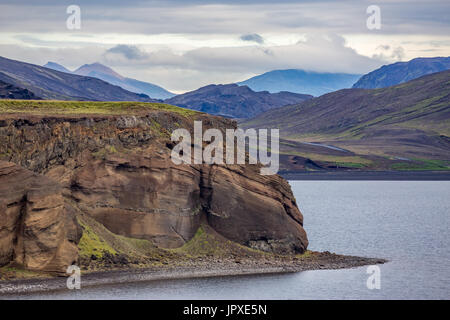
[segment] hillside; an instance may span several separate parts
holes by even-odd
[[[253,90],[258,91],[268,91],[272,93],[283,91],[306,94],[317,96],[330,92],[345,88],[350,88],[361,75],[356,74],[334,73],[324,73],[312,72],[296,69],[289,69],[287,70],[274,70],[238,83],[240,85],[246,85]]]
[[[392,64],[383,66],[361,77],[353,86],[353,88],[365,88],[367,89],[382,88],[399,84],[421,77],[425,75],[450,69],[450,57],[436,57],[434,58],[418,58],[405,62],[399,62]]]
[[[111,84],[119,86],[124,89],[136,93],[143,93],[155,99],[166,99],[174,96],[174,94],[157,85],[122,76],[110,68],[99,63],[87,64],[80,67],[73,72],[61,65],[53,62],[49,62],[43,67],[46,67],[63,72],[77,74],[77,75],[86,76],[97,78],[107,82]]]
[[[71,100],[117,101],[153,101],[148,96],[136,94],[113,85],[99,79],[70,74],[46,68],[40,66],[0,57],[0,80],[18,87],[26,89],[32,92],[36,95],[44,99]]]
[[[241,124],[242,127],[271,128],[280,128],[280,135],[284,139],[281,146],[284,169],[295,170],[331,168],[384,169],[424,169],[447,170],[450,158],[450,70],[422,77],[406,83],[392,87],[380,89],[347,89],[327,94],[299,104],[268,111],[253,119]]]
[[[245,86],[239,86],[235,84],[228,84],[224,85],[209,85],[187,93],[179,95],[164,101],[167,103],[182,107],[222,116],[233,118],[250,118],[268,110],[286,105],[300,102],[312,98],[312,96],[287,92],[283,92],[272,94],[266,91],[260,92],[256,92]]]

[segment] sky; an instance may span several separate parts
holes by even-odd
[[[364,74],[385,64],[421,57],[450,56],[450,1],[364,0],[333,1],[327,0],[312,1],[224,0],[161,0],[146,1],[92,0],[50,0],[30,1],[20,0],[8,1],[0,0],[0,56],[42,65],[49,61],[57,62],[72,70],[86,63],[101,62],[124,76],[157,84],[175,93],[190,91],[211,83],[233,83],[274,69],[301,69],[320,72],[338,72]],[[77,5],[80,9],[80,29],[67,28],[67,19],[72,15],[66,11],[69,5]],[[369,28],[366,21],[374,17],[373,11],[367,11],[372,4],[379,8],[379,28]]]

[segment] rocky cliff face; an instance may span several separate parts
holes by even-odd
[[[74,209],[64,201],[60,186],[52,180],[34,173],[10,162],[0,161],[0,266],[13,262],[32,270],[43,270],[55,272],[65,272],[65,268],[76,261],[78,249],[76,245],[81,235],[80,230],[75,220]]]
[[[79,232],[72,216],[78,212],[86,212],[114,233],[134,238],[147,239],[164,248],[177,248],[190,240],[202,223],[207,223],[216,231],[228,239],[250,247],[278,253],[302,253],[308,245],[306,234],[302,226],[303,219],[287,182],[278,176],[260,176],[258,166],[174,165],[170,159],[171,148],[170,133],[179,126],[193,131],[193,118],[171,112],[157,111],[144,114],[126,115],[57,116],[5,115],[0,117],[0,159],[10,162],[0,162],[0,265],[15,261],[31,268],[46,270],[59,270],[77,259],[75,246],[79,238]],[[204,128],[215,127],[223,130],[235,126],[234,122],[222,118],[199,114],[194,117],[202,121]]]

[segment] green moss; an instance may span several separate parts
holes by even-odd
[[[105,158],[107,154],[116,153],[118,152],[116,148],[113,146],[107,146],[97,151],[92,153],[93,157],[97,159],[105,159]]]
[[[159,123],[154,119],[152,118],[150,119],[151,123],[151,129],[154,133],[160,137],[165,137],[170,138],[170,133],[166,130],[162,128],[160,123]]]
[[[150,251],[155,249],[155,245],[151,242],[147,240],[143,239],[129,238],[124,236],[116,235],[117,238],[124,242],[128,244],[135,249],[139,250],[141,252],[150,252]]]
[[[79,245],[81,262],[81,267],[87,270],[103,270],[105,267],[104,263],[105,253],[107,252],[112,255],[124,257],[128,260],[128,264],[122,264],[108,265],[108,268],[141,267],[159,266],[182,261],[186,257],[181,257],[177,254],[171,251],[158,247],[150,241],[145,239],[141,239],[131,238],[115,234],[108,230],[105,226],[86,214],[83,213],[78,216],[78,220],[84,231],[83,236]],[[109,257],[106,257],[106,263],[110,263]],[[93,254],[97,259],[91,259]]]
[[[9,159],[10,158],[12,154],[12,150],[10,149],[5,150],[7,151],[1,152],[0,153],[0,158],[7,159]]]
[[[102,239],[85,223],[79,218],[78,221],[83,230],[83,234],[78,245],[79,251],[80,256],[88,257],[95,256],[99,258],[103,257],[104,253],[107,252],[113,255],[117,254],[117,251],[114,249],[107,243]]]
[[[296,255],[296,258],[299,259],[306,259],[311,257],[314,253],[313,251],[307,250],[302,254],[300,254]]]
[[[208,235],[204,229],[201,225],[196,232],[193,238],[186,243],[180,248],[172,250],[176,252],[185,253],[194,256],[206,255],[217,254],[218,247],[215,248],[210,245],[210,241],[208,241]]]
[[[336,166],[338,167],[355,168],[365,168],[366,166],[366,165],[362,163],[348,162],[336,162]]]
[[[202,225],[197,230],[193,238],[186,243],[182,247],[170,250],[176,253],[185,255],[189,257],[209,257],[213,256],[219,258],[238,256],[245,256],[262,257],[271,256],[271,254],[247,247],[232,241],[226,239],[217,234],[207,225]]]
[[[51,275],[45,273],[34,271],[27,270],[19,267],[7,266],[2,266],[4,267],[0,267],[0,280],[17,279],[30,279],[32,278],[47,277]]]
[[[152,127],[155,129],[160,130],[161,126],[156,120],[152,118],[151,121]]]

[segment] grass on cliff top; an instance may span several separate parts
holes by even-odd
[[[132,114],[137,114],[148,111],[164,111],[173,112],[181,115],[187,117],[197,114],[199,112],[162,103],[128,102],[108,102],[86,101],[66,101],[44,100],[7,100],[0,99],[0,113],[28,113],[40,115],[43,114],[96,114],[109,115]]]

